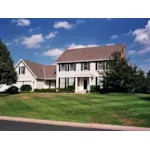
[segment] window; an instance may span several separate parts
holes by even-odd
[[[25,74],[25,66],[20,66],[19,69],[19,74]]]
[[[75,69],[75,64],[74,63],[70,63],[69,68],[70,71],[74,71]]]
[[[103,69],[103,65],[104,65],[102,61],[101,62],[97,62],[97,70],[99,70]]]
[[[74,85],[75,82],[74,77],[70,77],[72,78],[69,78],[69,86],[72,85]]]
[[[83,70],[88,70],[88,63],[86,62],[84,63],[83,64]]]
[[[59,68],[60,66],[60,71],[67,71],[67,64],[60,64],[60,65]]]
[[[65,78],[60,78],[60,88],[64,88],[65,86]]]

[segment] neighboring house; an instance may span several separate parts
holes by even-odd
[[[19,88],[23,85],[31,85],[32,89],[32,92],[34,89],[51,88],[55,88],[56,86],[56,65],[44,65],[33,62],[26,60],[21,59],[17,64],[16,63],[15,70],[16,70],[18,79],[16,83],[12,85],[19,87],[17,88]],[[0,91],[3,91],[9,87],[10,86],[2,85],[0,87]]]
[[[99,85],[102,87],[101,81],[103,80],[101,73],[103,73],[107,68],[107,63],[110,59],[111,54],[116,51],[118,51],[122,53],[122,57],[126,57],[126,47],[123,43],[122,45],[101,46],[95,47],[81,48],[75,49],[71,49],[64,51],[64,52],[56,61],[57,65],[56,70],[57,74],[56,75],[56,87],[58,88],[62,88],[66,87],[70,85],[75,85],[75,92],[78,93],[85,93],[85,92],[90,90],[90,86],[93,85]]]

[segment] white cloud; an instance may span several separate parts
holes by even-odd
[[[66,48],[64,49],[65,48],[59,48],[49,49],[48,51],[44,52],[43,51],[43,55],[48,56],[57,57],[61,55],[64,51],[65,49],[69,49],[81,48],[90,47],[94,47],[99,46],[94,44],[82,45],[77,45],[73,43],[71,44],[66,45]]]
[[[135,38],[134,41],[139,44],[142,46],[140,47],[144,47],[142,49],[138,51],[138,55],[139,54],[149,53],[150,51],[150,19],[145,26],[144,28],[140,28],[135,30],[135,32],[134,30],[132,34]]]
[[[48,56],[57,57],[61,55],[64,51],[65,50],[61,49],[55,48],[57,49],[50,49],[46,52],[43,52],[43,55]]]
[[[54,23],[53,27],[57,29],[57,28],[61,28],[70,29],[75,27],[79,25],[80,24],[86,22],[83,20],[77,20],[75,24],[70,24],[69,22],[65,21],[59,21]]]
[[[29,21],[31,20],[25,19],[14,19],[13,18],[12,23],[16,23],[18,27],[19,26],[29,26],[31,22]]]
[[[114,43],[109,43],[107,44],[106,45],[106,46],[115,45]]]
[[[128,53],[130,55],[132,55],[136,53],[138,51],[134,50],[129,50]]]
[[[115,34],[116,35],[114,35],[109,38],[114,39],[119,38],[119,36]]]
[[[132,31],[131,30],[125,35],[127,36],[132,35]]]
[[[69,29],[73,27],[73,24],[71,24],[66,21],[58,21],[60,22],[55,22],[53,26],[55,28],[62,28]]]
[[[139,54],[142,54],[150,52],[150,46],[148,46],[138,51]]]
[[[146,47],[148,46],[150,46],[150,19],[145,26],[144,28],[140,28],[135,30],[132,34],[134,37],[135,35],[135,42],[139,43]],[[144,51],[149,52],[149,49],[148,51],[149,47],[148,49],[146,48],[147,50]]]
[[[31,28],[27,31],[30,32],[34,32],[40,29],[40,27],[35,27],[37,28]]]
[[[73,43],[72,44],[68,44],[67,47],[69,49],[82,48],[91,47],[95,47],[99,46],[94,44],[82,45],[77,45]]]
[[[45,39],[48,39],[55,38],[57,33],[58,33],[56,30],[55,32],[51,32],[50,34],[45,37]]]
[[[34,35],[30,36],[32,37],[24,37],[22,44],[26,46],[28,48],[40,48],[40,44],[45,41],[44,40],[44,39],[42,35],[43,34],[36,34]]]

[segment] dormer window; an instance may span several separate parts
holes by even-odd
[[[19,74],[25,74],[25,66],[20,66],[19,69]]]

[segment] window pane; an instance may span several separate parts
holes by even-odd
[[[98,62],[97,65],[98,70],[103,69],[103,62]]]
[[[83,69],[84,67],[84,70],[88,70],[88,63],[86,61],[83,65],[84,65]]]
[[[76,64],[71,63],[70,65],[70,69],[71,71],[74,70],[74,65]]]
[[[63,88],[65,87],[65,78],[60,78],[60,87]]]
[[[69,85],[74,85],[74,77],[70,77],[72,78],[69,78]]]

